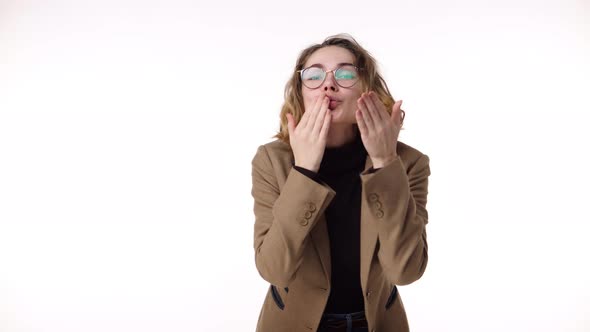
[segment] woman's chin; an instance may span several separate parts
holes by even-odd
[[[340,107],[335,107],[334,109],[328,108],[328,113],[329,111],[333,118],[339,116],[342,112],[342,108]]]
[[[335,111],[331,111],[331,123],[334,124],[356,124],[356,120],[354,118],[346,117],[344,113],[337,111],[339,110],[333,110]]]
[[[346,113],[344,109],[341,107],[335,107],[337,108],[333,109],[328,108],[328,113],[329,111],[333,119],[338,118],[342,118]]]
[[[338,109],[333,110],[329,109],[328,108],[328,112],[330,112],[331,118],[331,123],[338,122],[341,117],[341,115]]]

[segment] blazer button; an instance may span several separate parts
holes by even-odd
[[[306,218],[304,219],[310,219],[312,215],[312,212],[308,211],[305,211],[304,217]]]
[[[309,220],[307,219],[301,218],[299,221],[300,225],[303,226],[307,226],[309,222]]]
[[[374,202],[374,206],[375,208],[380,209],[382,206],[381,202],[377,200],[377,201]]]
[[[316,205],[312,202],[308,202],[310,203],[306,203],[305,208],[306,206],[306,209],[312,212],[316,210]]]
[[[378,196],[376,193],[371,193],[369,196],[369,201],[373,202],[377,201],[379,197]]]
[[[377,217],[377,218],[381,218],[385,215],[384,214],[382,210],[377,210],[375,213]]]

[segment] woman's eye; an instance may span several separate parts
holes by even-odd
[[[345,72],[338,72],[337,78],[340,79],[353,79],[357,76],[352,72],[348,71],[343,71]]]

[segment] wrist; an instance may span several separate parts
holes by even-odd
[[[382,168],[396,160],[398,158],[398,154],[394,154],[387,157],[381,158],[371,158],[372,160],[373,168]]]
[[[295,163],[294,165],[298,167],[303,168],[310,171],[317,173],[319,169],[319,167],[317,167],[301,164]]]

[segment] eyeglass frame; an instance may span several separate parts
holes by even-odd
[[[313,90],[320,88],[325,81],[328,76],[328,73],[332,73],[335,81],[338,86],[342,88],[350,88],[357,84],[360,80],[360,76],[358,79],[353,85],[346,87],[340,85],[338,81],[335,77],[334,72],[338,70],[344,66],[351,66],[355,68],[359,74],[364,69],[350,63],[340,63],[335,68],[331,70],[327,70],[321,65],[315,64],[305,68],[295,71],[299,73],[299,77],[301,81],[303,86]],[[303,71],[314,67],[322,69],[326,73],[321,83],[315,88],[311,88],[305,85],[302,75]]]

